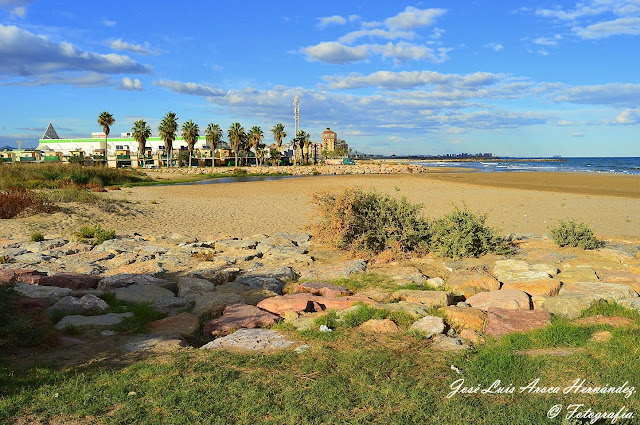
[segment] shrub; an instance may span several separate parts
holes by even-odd
[[[44,235],[40,232],[37,231],[32,233],[31,232],[30,239],[33,242],[40,242],[45,240]]]
[[[21,308],[13,302],[19,298],[13,290],[5,288],[0,288],[0,349],[9,349],[17,347],[53,346],[57,344],[57,333],[55,332],[51,323],[43,312],[37,309],[29,309]]]
[[[105,230],[98,224],[94,226],[82,226],[74,235],[78,241],[86,243],[91,240],[93,245],[97,245],[102,244],[105,240],[115,239],[116,235],[114,230]]]
[[[10,189],[8,190],[0,191],[0,219],[8,219],[13,218],[19,215],[32,214],[43,212],[51,212],[53,209],[52,205],[31,191],[19,189]]]
[[[339,194],[324,192],[313,195],[312,202],[317,205],[320,220],[311,226],[311,231],[318,240],[335,246],[342,249],[362,250],[372,253],[378,253],[385,250],[400,252],[412,251],[427,252],[430,235],[430,224],[420,216],[422,205],[409,203],[406,198],[396,199],[384,194],[373,192],[366,193],[361,189],[347,189]]]
[[[442,256],[455,258],[466,257],[476,257],[491,252],[502,254],[510,254],[512,250],[505,240],[499,236],[496,230],[485,226],[487,215],[477,215],[470,211],[466,207],[462,210],[454,205],[454,211],[435,221],[432,227],[431,248]]]
[[[232,171],[231,175],[235,177],[243,177],[248,175],[249,173],[244,169],[240,168],[236,168]]]
[[[551,236],[553,240],[558,246],[563,247],[567,246],[574,247],[579,247],[583,249],[595,249],[602,246],[602,242],[597,239],[591,229],[585,223],[577,223],[573,220],[561,220],[557,226],[551,230]]]

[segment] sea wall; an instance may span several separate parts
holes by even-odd
[[[335,175],[358,174],[396,174],[419,173],[425,173],[429,171],[427,168],[419,165],[403,164],[388,164],[372,163],[370,164],[344,165],[320,165],[298,166],[275,166],[241,167],[225,167],[187,168],[161,168],[156,171],[170,173],[191,174],[227,173],[232,174],[236,169],[241,169],[245,171],[249,174],[255,174],[278,173],[294,175]]]

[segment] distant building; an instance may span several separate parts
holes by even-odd
[[[321,150],[327,152],[333,152],[339,150],[348,150],[348,146],[346,142],[337,138],[337,133],[333,131],[328,127],[322,134],[322,145]]]

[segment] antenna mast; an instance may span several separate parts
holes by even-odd
[[[299,131],[299,98],[297,95],[294,99],[294,104],[293,102],[294,108],[295,130],[295,134],[296,136]]]
[[[21,140],[17,140],[16,143],[19,151],[20,149],[21,151],[22,145],[23,142]]]

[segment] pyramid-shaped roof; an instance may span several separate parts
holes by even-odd
[[[50,122],[42,138],[43,139],[59,139],[59,137],[57,133],[51,123]]]

